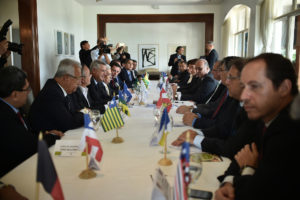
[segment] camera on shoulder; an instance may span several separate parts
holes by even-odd
[[[110,48],[114,45],[110,44],[107,45],[102,42],[101,42],[99,46],[99,55],[103,53],[109,53],[107,54],[111,53],[111,49]]]

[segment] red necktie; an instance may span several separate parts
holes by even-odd
[[[22,116],[20,112],[17,112],[17,115],[19,119],[27,131],[27,129],[28,129],[26,124],[23,118],[22,117]]]
[[[228,95],[228,92],[226,92],[222,98],[217,108],[213,114],[211,118],[212,119],[216,118],[215,117],[218,113],[225,100]]]

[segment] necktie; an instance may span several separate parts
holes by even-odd
[[[219,103],[218,107],[217,108],[213,114],[211,118],[212,119],[214,119],[218,113],[225,100],[228,95],[228,92],[226,92],[223,96],[220,102]]]
[[[71,110],[71,101],[69,96],[67,95],[65,98],[66,105],[69,111]]]
[[[260,143],[259,156],[259,160],[262,160],[263,154],[263,142],[265,133],[266,133],[267,128],[264,124],[262,131],[262,133],[260,137]]]
[[[27,130],[28,130],[27,126],[20,112],[17,112],[17,115],[19,119],[25,128]]]
[[[110,94],[108,86],[105,84],[104,85],[108,96],[110,96]]]

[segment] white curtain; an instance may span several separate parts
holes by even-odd
[[[274,29],[274,19],[277,15],[277,9],[279,5],[281,0],[264,0],[264,1],[261,6],[260,19],[260,29],[263,46],[262,52],[269,52],[271,51],[272,37]]]
[[[230,15],[223,24],[222,29],[222,53],[224,57],[229,56],[235,55],[234,54],[234,50],[233,33],[233,29],[232,18]]]

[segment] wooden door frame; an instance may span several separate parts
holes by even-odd
[[[213,34],[214,18],[214,14],[212,13],[208,13],[206,14],[98,14],[97,17],[97,27],[98,33],[97,31],[98,38],[107,36],[106,35],[106,24],[109,23],[170,23],[191,22],[198,22],[205,23],[205,42],[209,41],[213,41]]]
[[[38,35],[37,12],[37,4],[36,0],[18,0],[19,17],[20,37],[20,43],[24,44],[22,51],[21,61],[22,65],[22,69],[27,73],[28,79],[29,82],[33,91],[34,96],[36,96],[40,90],[40,77],[39,58]]]

